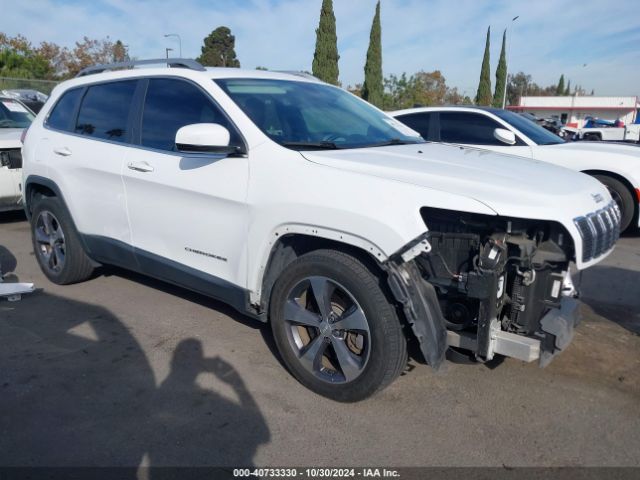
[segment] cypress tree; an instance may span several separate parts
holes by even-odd
[[[564,76],[562,73],[556,89],[556,95],[563,95],[565,91],[565,85]]]
[[[564,95],[567,96],[571,95],[571,81],[569,80],[567,84],[567,86],[565,90]]]
[[[507,79],[506,46],[506,28],[503,35],[501,51],[498,65],[496,71],[496,82],[493,100],[493,106],[500,109],[502,106],[506,87]]]
[[[334,13],[332,0],[323,0],[320,15],[319,26],[316,30],[316,43],[312,67],[312,71],[313,75],[325,82],[337,85],[339,74],[338,64],[339,56],[337,46],[336,21]]]
[[[485,50],[482,65],[479,84],[476,97],[476,104],[479,105],[489,106],[492,102],[491,84],[490,75],[490,26],[487,31]]]
[[[367,53],[365,68],[365,78],[362,90],[362,98],[379,107],[382,107],[383,97],[383,81],[382,62],[381,39],[380,1],[378,0],[372,25],[370,35],[370,41]]]

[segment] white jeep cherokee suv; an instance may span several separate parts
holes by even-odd
[[[170,67],[104,71],[133,63],[93,67],[57,87],[27,133],[24,148],[24,202],[31,224],[36,259],[51,282],[66,284],[87,280],[99,264],[113,264],[161,279],[221,300],[256,319],[270,322],[278,349],[291,372],[302,384],[323,395],[343,402],[364,399],[393,381],[407,366],[407,341],[416,341],[426,361],[437,369],[449,348],[463,349],[480,362],[502,354],[543,364],[569,343],[578,316],[569,276],[571,261],[581,270],[600,261],[612,250],[619,233],[620,214],[605,187],[589,176],[544,163],[473,149],[425,143],[415,132],[348,92],[302,75],[232,69],[206,69],[190,60],[169,60]]]

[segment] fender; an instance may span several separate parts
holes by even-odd
[[[267,244],[264,248],[260,258],[259,268],[255,277],[255,285],[250,290],[250,299],[252,304],[260,304],[262,295],[262,283],[269,261],[272,252],[275,245],[279,239],[287,235],[296,234],[300,234],[338,242],[355,247],[367,252],[379,262],[383,262],[388,259],[388,255],[378,246],[372,242],[356,235],[324,227],[294,223],[280,225],[272,233]]]

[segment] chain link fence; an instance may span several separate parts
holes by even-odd
[[[55,81],[19,78],[0,77],[0,91],[12,89],[25,89],[36,90],[48,95],[50,94],[52,90],[59,82]]]

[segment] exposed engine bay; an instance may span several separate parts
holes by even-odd
[[[429,247],[413,258],[422,279],[432,286],[447,330],[448,346],[468,351],[479,361],[488,361],[497,353],[528,361],[539,360],[543,366],[570,342],[574,326],[578,320],[574,289],[568,274],[570,261],[575,257],[572,238],[562,225],[553,222],[518,219],[427,208],[422,208],[421,214],[429,230],[425,236]]]

